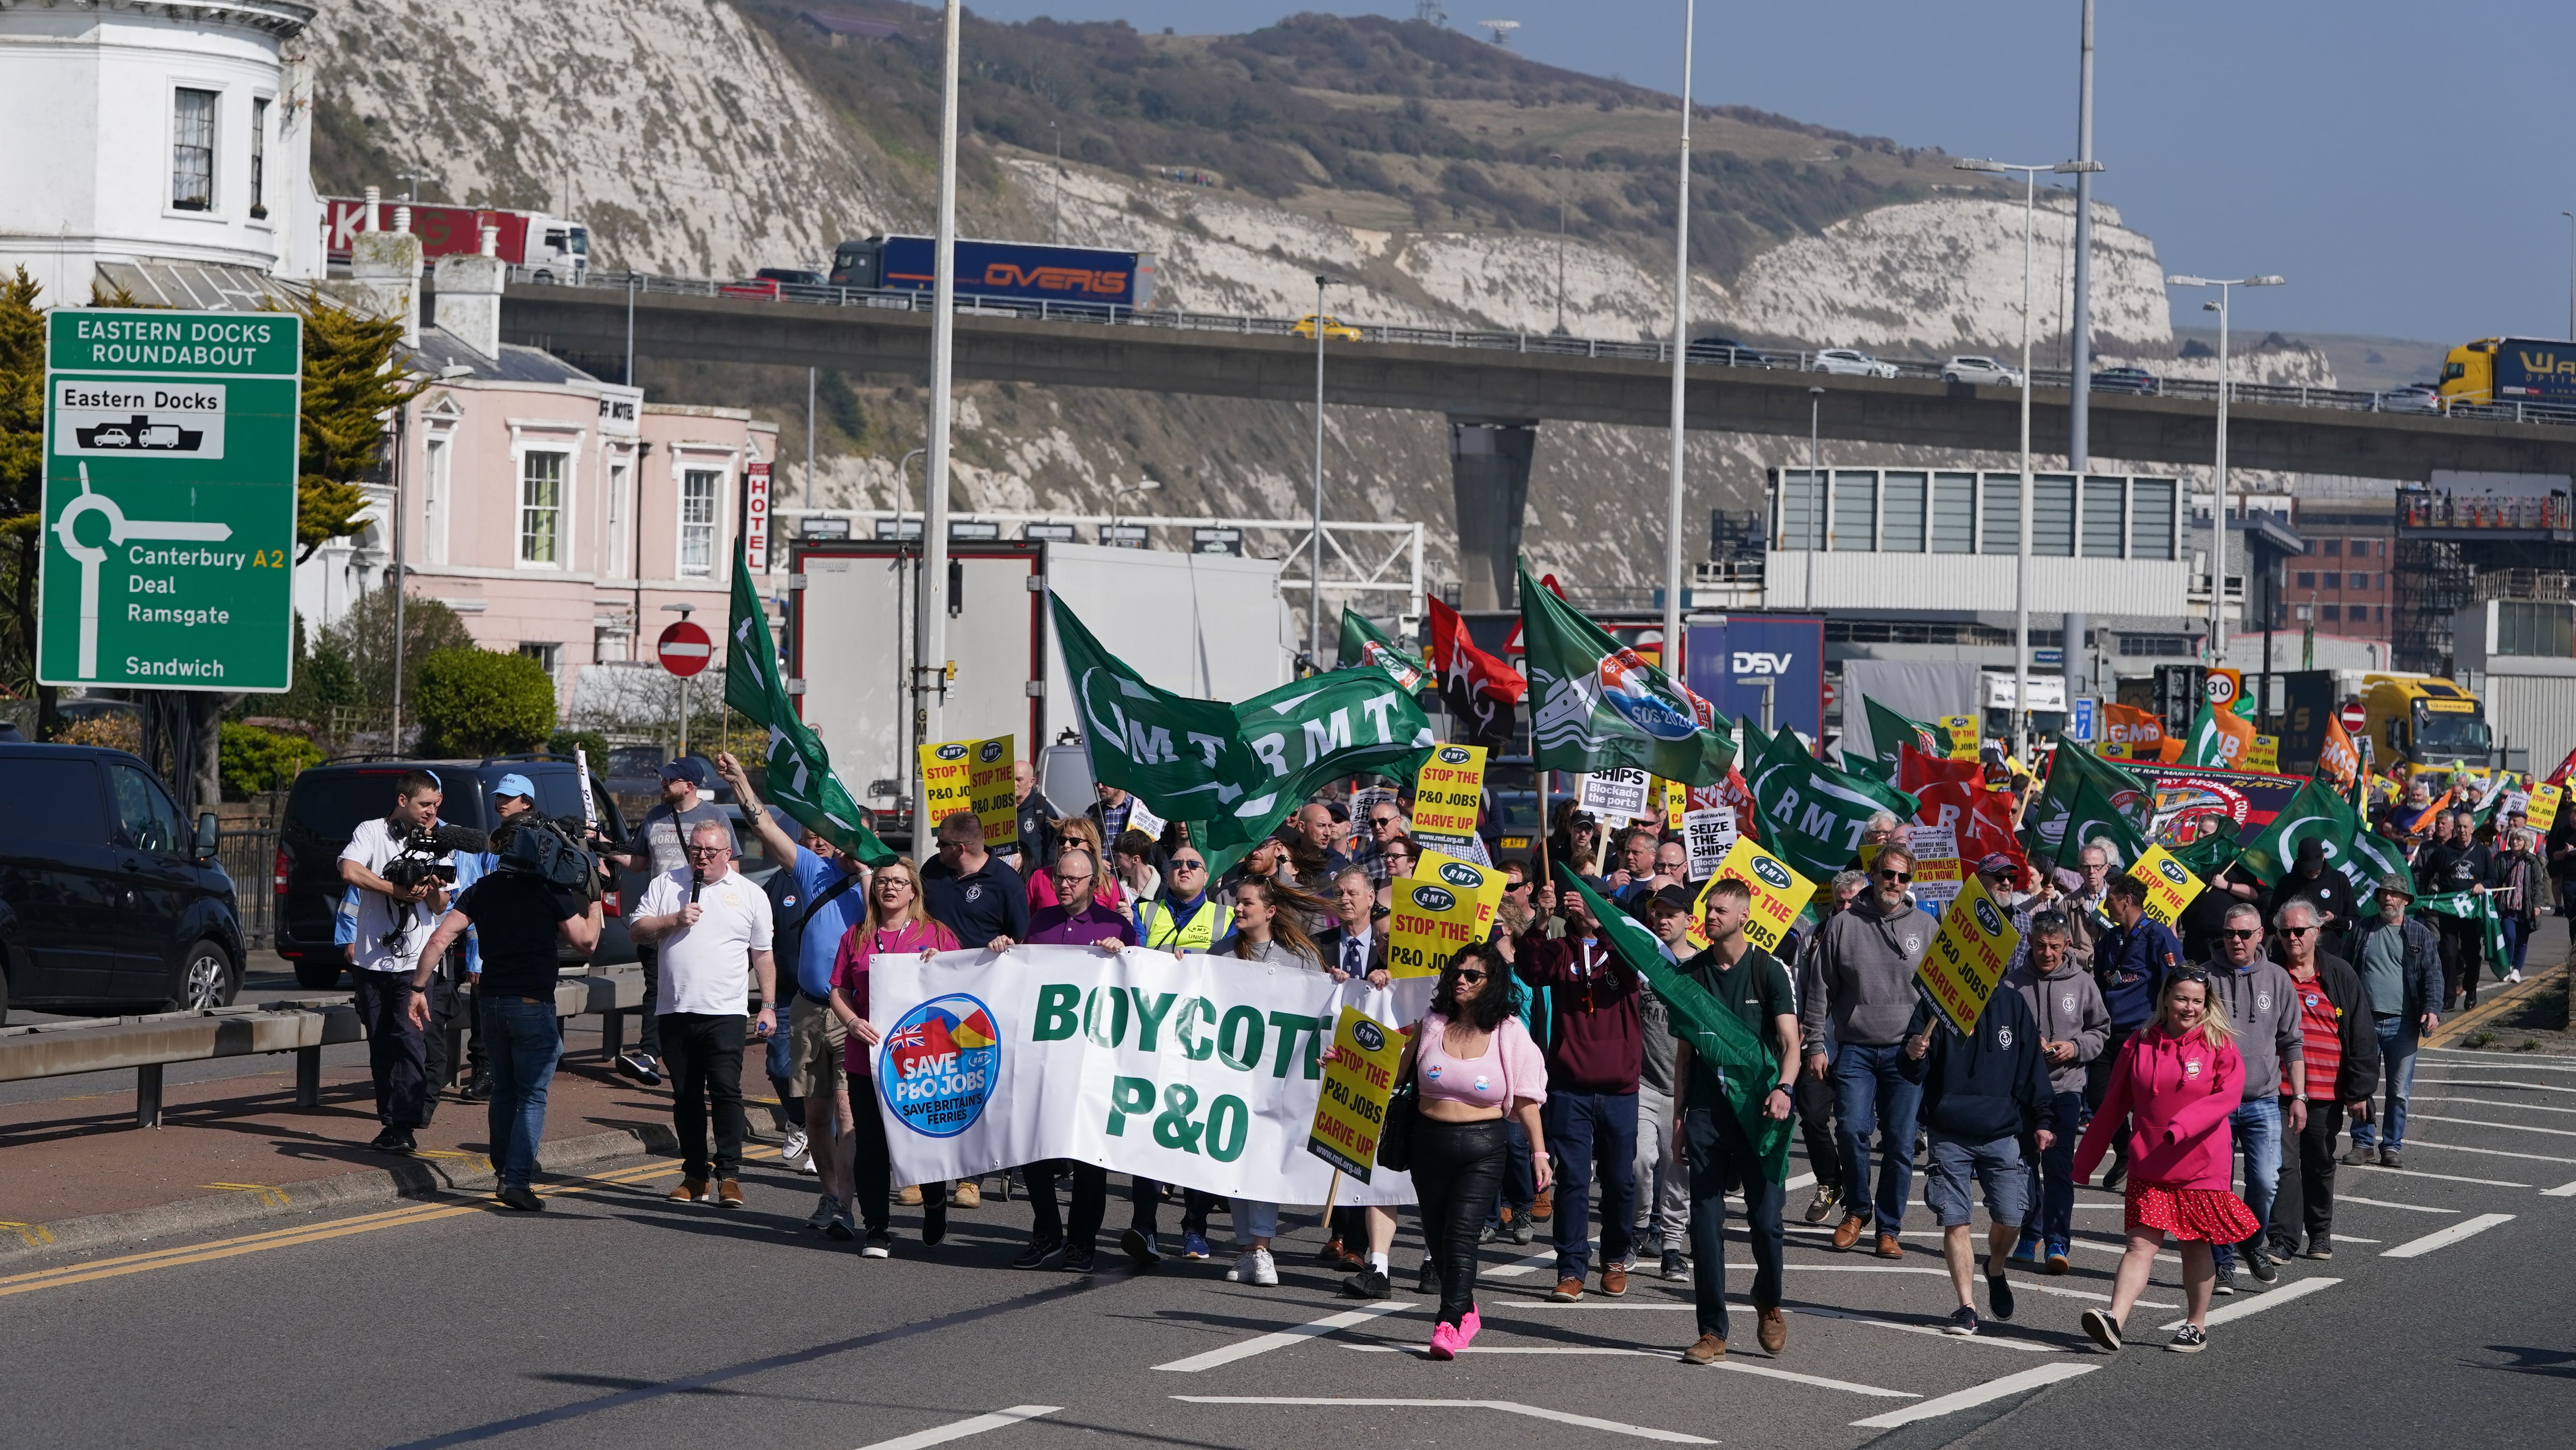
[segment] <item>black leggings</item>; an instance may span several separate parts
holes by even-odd
[[[1479,1232],[1494,1209],[1509,1160],[1509,1139],[1503,1118],[1461,1123],[1442,1122],[1425,1116],[1417,1119],[1412,1142],[1412,1175],[1428,1252],[1439,1268],[1443,1287],[1438,1322],[1458,1325],[1474,1304]]]

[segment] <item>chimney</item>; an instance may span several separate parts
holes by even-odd
[[[363,189],[363,205],[364,209],[362,228],[364,232],[372,233],[379,230],[380,188],[370,185]]]
[[[483,257],[490,258],[497,257],[497,239],[498,229],[495,223],[487,220],[480,222],[478,254]]]
[[[497,360],[500,343],[500,304],[508,267],[488,251],[479,255],[452,255],[440,258],[434,266],[435,302],[435,325],[483,358]],[[487,247],[491,245],[495,230],[488,226],[482,230]]]
[[[399,234],[408,234],[411,229],[411,208],[404,204],[397,204],[394,209],[394,224],[392,230]]]
[[[419,296],[423,264],[421,239],[405,231],[368,231],[352,237],[351,276],[347,294],[352,305],[381,317],[402,319],[404,325],[403,342],[416,347],[420,323]]]

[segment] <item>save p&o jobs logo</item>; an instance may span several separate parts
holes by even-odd
[[[961,1135],[979,1119],[995,1088],[1002,1051],[993,1018],[984,1003],[969,994],[957,993],[934,998],[908,1011],[885,1035],[879,1059],[880,1090],[885,1101],[907,1126],[924,1137],[945,1138]]]

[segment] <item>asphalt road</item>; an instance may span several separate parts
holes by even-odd
[[[2107,1292],[2120,1216],[2115,1196],[2084,1193],[2075,1271],[2061,1279],[2023,1273],[2018,1318],[1972,1340],[1931,1332],[1952,1305],[1928,1229],[1918,1227],[1902,1264],[1829,1253],[1817,1233],[1792,1234],[1790,1345],[1776,1360],[1759,1353],[1742,1310],[1728,1368],[1694,1370],[1673,1358],[1692,1335],[1686,1288],[1641,1278],[1626,1299],[1541,1304],[1549,1273],[1509,1244],[1489,1245],[1483,1305],[1489,1328],[1463,1360],[1421,1360],[1432,1304],[1407,1294],[1382,1314],[1332,1296],[1337,1276],[1313,1264],[1313,1217],[1284,1237],[1278,1289],[1225,1284],[1222,1261],[1134,1274],[1121,1266],[1087,1278],[1010,1271],[1027,1218],[1019,1202],[953,1214],[950,1243],[925,1251],[903,1211],[896,1258],[876,1262],[798,1230],[812,1181],[756,1164],[738,1213],[664,1202],[674,1169],[649,1162],[560,1183],[544,1216],[508,1215],[465,1201],[425,1204],[129,1255],[61,1259],[0,1278],[0,1327],[14,1349],[0,1375],[20,1443],[55,1445],[631,1447],[728,1441],[786,1450],[894,1450],[975,1439],[1009,1450],[1117,1441],[1297,1450],[1333,1443],[1724,1444],[1739,1446],[2090,1444],[2565,1444],[2576,1348],[2567,1225],[2576,1204],[2576,1059],[2448,1051],[2426,1055],[2404,1171],[2343,1170],[2336,1259],[2290,1265],[2279,1287],[2221,1301],[2208,1352],[2194,1360],[2155,1348],[2181,1297],[2165,1265],[2118,1358],[2090,1351],[2075,1315]]]

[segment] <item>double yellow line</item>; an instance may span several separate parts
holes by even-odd
[[[308,1225],[70,1265],[0,1278],[0,1297],[232,1257],[471,1214],[497,1213],[488,1200],[469,1203],[427,1203]],[[546,1185],[537,1189],[540,1197],[563,1196],[607,1187],[626,1186],[678,1174],[679,1165],[666,1161]],[[745,1158],[774,1157],[777,1150],[765,1146],[747,1147]]]

